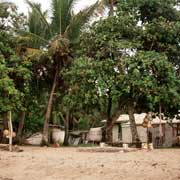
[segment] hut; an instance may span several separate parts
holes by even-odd
[[[174,144],[175,144],[177,139],[180,135],[180,120],[175,117],[174,119],[167,121],[169,120],[161,120],[156,116],[157,117],[153,118],[151,122],[152,126],[151,130],[152,132],[152,140],[154,147],[162,146],[166,147],[170,147]],[[132,143],[131,127],[130,126],[129,116],[126,114],[121,114],[115,123],[113,127],[113,143],[125,143],[129,144]],[[146,115],[146,113],[142,113],[140,114],[134,114],[136,124],[138,133],[140,140],[143,144],[147,142],[147,129],[142,126],[144,118]],[[160,135],[160,131],[161,133],[161,138]],[[162,128],[159,127],[161,126]]]
[[[97,127],[95,128],[90,128],[88,135],[88,141],[91,142],[97,142],[98,143],[102,141],[102,127]]]

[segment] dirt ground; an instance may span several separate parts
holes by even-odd
[[[180,149],[165,149],[149,151],[145,150],[141,150],[130,152],[123,152],[120,150],[116,151],[116,150],[108,152],[99,152],[95,149],[81,148],[64,148],[62,147],[58,148],[36,147],[20,147],[25,151],[21,152],[8,152],[0,149],[0,180],[144,180],[176,180],[180,179]]]

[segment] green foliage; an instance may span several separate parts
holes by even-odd
[[[135,104],[137,112],[150,110],[157,111],[160,102],[163,107],[163,111],[167,113],[171,113],[179,109],[180,105],[180,25],[180,12],[174,7],[179,5],[177,0],[133,0],[119,1],[115,16],[111,16],[94,23],[91,27],[84,29],[79,42],[79,36],[83,28],[97,7],[103,7],[110,2],[105,0],[100,3],[96,3],[75,15],[71,10],[76,0],[52,0],[52,14],[51,21],[49,21],[47,11],[43,12],[40,5],[27,0],[30,9],[28,19],[23,15],[18,16],[17,9],[13,5],[10,13],[7,12],[7,4],[0,3],[0,76],[0,113],[6,112],[12,110],[18,114],[19,110],[26,111],[25,132],[34,132],[41,129],[49,91],[56,69],[60,70],[59,74],[58,85],[54,94],[53,104],[57,105],[53,107],[53,111],[61,115],[61,120],[65,119],[67,111],[73,117],[72,120],[79,122],[76,128],[88,128],[95,125],[98,125],[97,121],[103,118],[112,118],[119,108],[125,108],[125,112],[129,99]],[[71,48],[75,42],[77,46],[75,53]],[[10,19],[9,23],[12,26],[7,26],[6,19]],[[18,44],[16,43],[16,37],[18,40]]]
[[[31,73],[30,69],[29,69],[31,65],[27,62],[22,59],[15,53],[14,48],[15,43],[14,45],[13,39],[11,39],[10,35],[3,31],[0,31],[0,37],[1,41],[0,46],[0,75],[0,112],[6,112],[13,109],[22,107],[23,99],[26,93],[29,93],[29,83],[31,79]]]
[[[123,59],[123,64],[125,71],[124,79],[122,85],[124,85],[124,89],[126,93],[130,93],[131,97],[137,100],[142,97],[147,97],[147,99],[151,100],[151,103],[157,104],[160,102],[165,104],[174,105],[178,105],[178,102],[180,97],[178,93],[178,89],[180,81],[177,78],[173,68],[172,64],[168,62],[168,58],[164,55],[153,51],[139,51],[135,56],[131,57],[127,57]],[[152,109],[150,110],[154,110],[156,109]]]
[[[7,17],[9,16],[9,12],[7,11],[9,7],[10,3],[0,2],[0,29],[4,29]]]
[[[177,7],[179,6],[179,1],[177,0],[128,0],[124,1],[119,1],[118,6],[118,13],[125,15],[127,15],[129,14],[134,16],[135,18],[143,23],[148,23],[153,21],[154,20],[160,18],[158,17],[162,17],[168,20],[169,21],[178,21],[179,19],[179,13],[176,8]]]
[[[97,94],[99,88],[103,98],[97,95],[99,101],[103,102],[106,98],[106,107],[109,99],[108,94],[114,100],[115,108],[117,103],[125,98],[126,100],[130,99],[136,104],[136,108],[141,107],[141,111],[146,110],[152,110],[157,111],[157,104],[161,102],[164,106],[164,111],[169,109],[165,107],[179,107],[179,79],[177,79],[177,74],[173,63],[178,64],[174,62],[175,57],[179,58],[178,52],[180,35],[179,32],[179,12],[174,8],[175,2],[149,1],[120,1],[116,16],[110,17],[94,24],[89,31],[85,32],[82,36],[79,49],[77,52],[78,56],[82,56],[82,58],[78,58],[74,64],[73,64],[71,77],[74,79],[72,86],[78,83],[78,88],[77,92],[81,92],[81,96],[86,97],[87,92],[89,91],[89,98],[88,102],[91,102],[93,98],[92,94]],[[145,15],[143,9],[146,8],[150,14]],[[138,24],[140,19],[142,22],[141,26]],[[92,81],[93,86],[87,83]],[[166,12],[172,12],[173,16]],[[92,76],[86,76],[90,72]],[[174,56],[172,56],[172,51],[174,51]],[[160,12],[159,11],[162,4],[162,8]],[[170,3],[168,7],[166,5]]]
[[[81,117],[78,124],[78,129],[87,130],[90,128],[88,119],[86,118]]]
[[[141,47],[139,47],[140,50],[153,51],[164,53],[168,56],[168,60],[173,63],[176,68],[177,73],[179,77],[180,71],[179,65],[180,59],[179,61],[180,53],[179,55],[180,30],[179,25],[180,27],[180,12],[178,9],[179,5],[179,1],[175,0],[164,0],[166,1],[158,0],[128,0],[126,1],[119,1],[118,9],[117,13],[119,17],[123,17],[123,15],[125,19],[128,16],[132,17],[136,23],[135,26],[139,26],[139,30],[138,41],[140,41]]]
[[[41,103],[40,100],[37,100],[37,97],[33,97],[33,100],[29,100],[29,103],[26,110],[26,118],[24,126],[24,132],[27,133],[34,133],[39,131],[43,131],[42,130],[44,120],[43,117],[43,112],[44,108],[41,107]]]

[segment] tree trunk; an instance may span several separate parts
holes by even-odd
[[[71,114],[67,113],[65,118],[64,119],[65,135],[64,140],[64,145],[67,146],[68,146],[69,142],[68,143],[69,135],[69,121],[70,115]]]
[[[159,120],[160,118],[159,131],[160,141],[160,145],[164,144],[163,143],[163,136],[162,123],[162,110],[161,103],[159,103]]]
[[[132,101],[130,100],[129,99],[128,106],[128,111],[130,123],[131,132],[132,136],[132,143],[139,143],[140,141],[136,125],[134,114],[134,105]]]
[[[113,128],[112,123],[111,111],[112,109],[112,102],[111,93],[109,90],[108,97],[109,95],[108,99],[107,112],[107,116],[106,131],[106,142],[108,143],[112,143],[112,126]]]
[[[20,118],[18,126],[17,139],[19,143],[21,140],[22,133],[24,125],[24,123],[26,112],[25,111],[21,111],[20,116]]]
[[[9,120],[8,116],[8,112],[4,112],[3,115],[3,130],[8,130],[8,118]],[[2,143],[7,144],[8,142],[7,138],[3,136],[2,139]]]
[[[42,145],[48,145],[48,138],[49,122],[50,118],[53,104],[53,98],[55,91],[58,81],[58,78],[59,68],[56,68],[56,70],[53,83],[49,98],[46,112],[45,117],[43,132]]]
[[[112,124],[112,120],[110,118],[108,121],[107,119],[106,128],[106,142],[111,144],[112,142],[112,126],[113,128]]]
[[[3,130],[8,129],[8,112],[4,112],[3,115]]]
[[[113,126],[116,121],[122,113],[122,109],[125,103],[126,103],[126,99],[124,100],[125,99],[121,99],[121,101],[120,101],[118,106],[119,110],[117,110],[112,116],[112,98],[109,97],[107,112],[107,118],[108,116],[107,120],[105,132],[105,141],[111,143],[113,142],[113,137],[112,139],[113,133]],[[104,140],[104,137],[103,138]]]
[[[12,120],[11,111],[9,111],[9,112],[8,115],[9,113],[8,119],[8,123],[9,133],[8,137],[9,135],[9,151],[12,152],[12,135],[13,131]]]

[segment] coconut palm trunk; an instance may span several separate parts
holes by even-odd
[[[53,102],[53,98],[55,91],[58,81],[59,68],[56,68],[55,75],[54,74],[54,79],[50,94],[47,107],[45,117],[44,123],[43,134],[42,143],[43,145],[47,145],[48,143],[48,136],[49,126],[49,122],[52,110]]]

